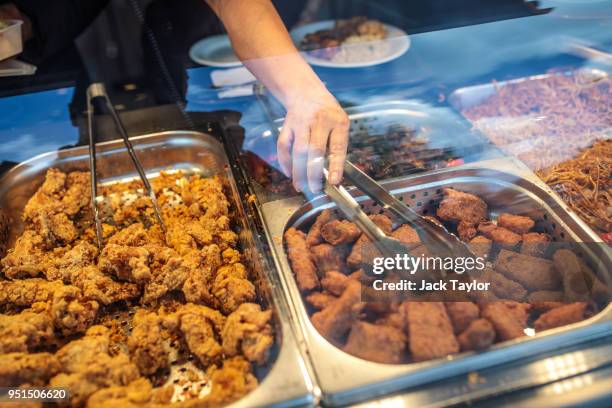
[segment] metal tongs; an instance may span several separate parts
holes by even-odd
[[[401,201],[393,196],[389,192],[349,161],[345,161],[344,170],[345,178],[385,209],[389,210],[403,222],[415,229],[421,241],[432,255],[439,257],[458,257],[473,258],[474,256],[467,246],[454,235],[450,233],[442,226],[436,224],[422,217]],[[350,195],[344,187],[331,185],[326,182],[325,192],[336,204],[345,216],[359,227],[385,257],[393,257],[397,255],[410,254],[410,250],[419,245],[414,245],[410,248],[397,240],[389,237],[373,222],[369,218],[361,208],[357,201]],[[328,173],[325,169],[324,174],[327,182]]]
[[[98,204],[96,164],[96,138],[94,134],[93,117],[94,119],[94,110],[93,101],[99,98],[104,100],[106,106],[109,111],[118,130],[121,135],[126,148],[136,168],[142,182],[151,200],[156,220],[165,234],[166,230],[157,202],[155,194],[147,177],[142,165],[135,152],[126,130],[109,97],[106,91],[105,86],[101,83],[92,83],[87,90],[87,106],[90,160],[91,204],[92,203],[96,228],[96,235],[98,248],[102,249],[103,238],[102,225],[100,219]]]

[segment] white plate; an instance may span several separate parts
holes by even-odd
[[[340,62],[316,57],[307,52],[303,52],[305,59],[313,65],[325,67],[344,68],[366,67],[381,64],[398,58],[404,54],[410,47],[411,42],[407,33],[399,28],[386,24],[387,38],[383,40],[370,42],[366,45],[373,46],[377,46],[377,44],[388,47],[388,50],[382,55],[366,60],[346,62]],[[298,48],[305,35],[321,30],[333,28],[335,24],[335,20],[326,20],[301,26],[291,31],[291,35],[294,42]],[[356,47],[364,46],[363,44],[353,45]]]
[[[206,65],[216,67],[235,67],[243,65],[235,54],[227,35],[215,35],[201,40],[192,45],[189,52],[190,58],[195,62],[202,65]]]

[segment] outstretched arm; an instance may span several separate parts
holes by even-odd
[[[278,142],[278,151],[279,161],[285,173],[293,178],[293,183],[298,191],[310,190],[315,192],[320,190],[325,156],[329,157],[330,182],[336,184],[340,182],[347,148],[349,121],[346,114],[312,69],[301,56],[295,47],[283,23],[270,0],[206,0],[225,25],[234,49],[247,68],[282,102],[288,112]]]

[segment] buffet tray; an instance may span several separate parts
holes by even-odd
[[[298,228],[309,225],[320,211],[336,206],[325,197],[320,196],[307,203],[299,197],[264,204],[262,208],[264,220],[284,284],[292,300],[292,305],[305,340],[325,403],[339,405],[377,397],[392,392],[507,363],[607,335],[612,328],[612,305],[608,305],[602,312],[585,321],[512,341],[497,344],[482,353],[463,353],[427,362],[397,365],[386,365],[362,360],[340,350],[323,338],[312,325],[284,250],[283,234],[290,227]],[[524,214],[536,219],[536,230],[548,232],[556,242],[581,242],[598,244],[580,246],[583,258],[594,268],[610,287],[610,273],[612,269],[612,257],[608,248],[599,244],[600,239],[540,181],[522,165],[510,158],[476,163],[415,176],[390,180],[382,184],[419,213],[431,212],[441,197],[443,188],[452,187],[478,195],[488,203],[493,215],[500,211],[509,211]],[[354,188],[351,192],[367,212],[386,213]],[[459,389],[456,394],[465,397],[469,390]],[[607,356],[608,361],[612,361],[612,356]]]
[[[523,82],[543,80],[556,75],[571,75],[573,71],[564,71],[560,72],[548,73],[513,79],[505,81],[497,81],[464,87],[454,90],[450,95],[448,99],[450,105],[460,113],[464,109],[469,108],[484,103],[490,97],[496,93],[499,88],[509,84],[519,84]],[[605,78],[609,76],[608,73],[597,68],[588,68],[584,67],[577,70],[581,75],[586,75],[595,78]]]
[[[278,405],[287,406],[311,404],[314,400],[313,385],[290,322],[289,309],[276,275],[264,256],[258,236],[253,231],[252,219],[240,198],[239,183],[234,177],[222,144],[210,135],[197,132],[174,131],[145,135],[131,138],[134,147],[150,179],[163,170],[182,170],[186,173],[198,173],[204,176],[220,175],[228,186],[236,213],[235,222],[245,259],[254,274],[255,280],[264,302],[273,310],[277,340],[276,350],[267,366],[254,370],[261,383],[255,390],[236,402],[233,406],[240,407],[270,406]],[[42,154],[13,168],[0,179],[0,206],[10,222],[8,241],[13,242],[22,230],[21,213],[27,201],[43,182],[46,170],[53,167],[66,172],[76,170],[89,171],[89,152],[86,146]],[[98,180],[100,184],[137,179],[137,173],[121,140],[97,144]]]
[[[417,134],[428,137],[427,149],[443,151],[448,155],[460,158],[465,162],[472,162],[501,156],[500,152],[493,147],[488,140],[477,132],[471,130],[468,122],[450,108],[433,106],[417,101],[397,101],[380,102],[348,107],[345,109],[350,121],[349,139],[354,139],[363,134],[383,135],[388,128],[395,126],[404,126],[417,129]],[[271,128],[272,124],[264,124],[249,130],[239,151],[248,152],[260,158],[271,167],[276,166],[276,134],[282,129],[284,118],[274,120],[275,129]],[[259,183],[252,181],[255,192],[262,203],[297,195],[296,191],[289,195],[271,192]],[[403,172],[402,176],[430,170],[433,168],[413,169]],[[241,160],[249,173],[254,172],[250,163]],[[376,144],[385,142],[376,140]]]

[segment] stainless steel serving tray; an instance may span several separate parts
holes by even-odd
[[[448,378],[472,371],[500,365],[610,334],[612,326],[612,305],[608,305],[601,313],[585,321],[517,340],[498,344],[481,353],[463,353],[428,362],[398,365],[384,365],[363,360],[343,352],[324,339],[312,325],[284,250],[283,234],[287,228],[309,225],[318,212],[335,206],[323,195],[307,203],[298,197],[264,204],[262,210],[271,245],[274,249],[277,264],[282,273],[283,283],[288,291],[314,367],[325,402],[334,405],[374,398],[391,392]],[[446,169],[416,176],[391,180],[383,183],[390,191],[420,213],[432,211],[444,188],[453,187],[479,195],[489,204],[491,212],[508,211],[527,214],[537,220],[536,229],[548,232],[556,241],[583,242],[600,242],[599,238],[540,181],[520,164],[509,158]],[[585,245],[583,258],[604,276],[609,286],[612,258],[609,251],[596,255]],[[376,213],[383,211],[357,190],[351,191],[367,211]],[[469,393],[469,389],[453,390],[458,395]],[[612,361],[612,356],[606,356],[606,362]]]
[[[260,291],[275,314],[278,349],[275,360],[261,373],[260,386],[232,406],[240,407],[273,406],[291,406],[312,404],[315,399],[313,392],[314,388],[291,325],[289,310],[276,274],[262,254],[260,244],[253,231],[250,218],[240,199],[237,184],[231,172],[227,157],[220,142],[207,134],[195,132],[173,131],[140,136],[131,138],[134,147],[150,178],[161,170],[178,169],[210,176],[216,174],[222,175],[231,189],[234,207],[238,214],[237,219],[241,246],[251,269],[256,274]],[[14,240],[21,232],[21,213],[27,201],[42,183],[47,168],[54,167],[64,171],[79,170],[89,170],[87,146],[43,154],[20,164],[9,171],[0,181],[0,206],[11,219],[10,239]],[[121,140],[98,144],[98,166],[99,182],[104,183],[128,178],[137,178],[137,174]]]
[[[457,89],[451,93],[448,99],[450,105],[456,110],[460,112],[464,109],[472,107],[483,103],[490,97],[496,93],[498,89],[508,84],[519,84],[523,82],[543,80],[555,75],[570,75],[573,71],[564,71],[562,72],[549,73],[519,78],[506,81],[499,81],[465,87]],[[585,67],[577,70],[580,74],[589,76],[593,78],[606,78],[610,75],[601,69],[592,67]]]
[[[373,135],[384,134],[387,129],[392,126],[406,126],[418,129],[421,135],[427,136],[429,149],[438,149],[451,150],[458,156],[463,157],[466,162],[471,162],[501,156],[500,152],[493,147],[488,140],[477,132],[471,130],[465,119],[449,108],[445,107],[432,106],[418,101],[387,101],[354,106],[345,108],[351,123],[348,137],[353,138],[359,134],[365,133]],[[249,130],[240,149],[244,152],[251,152],[270,164],[276,156],[276,132],[271,129],[268,123]],[[288,197],[282,195],[269,192],[262,186],[253,183],[261,203]],[[275,120],[278,132],[282,127],[284,118]]]

